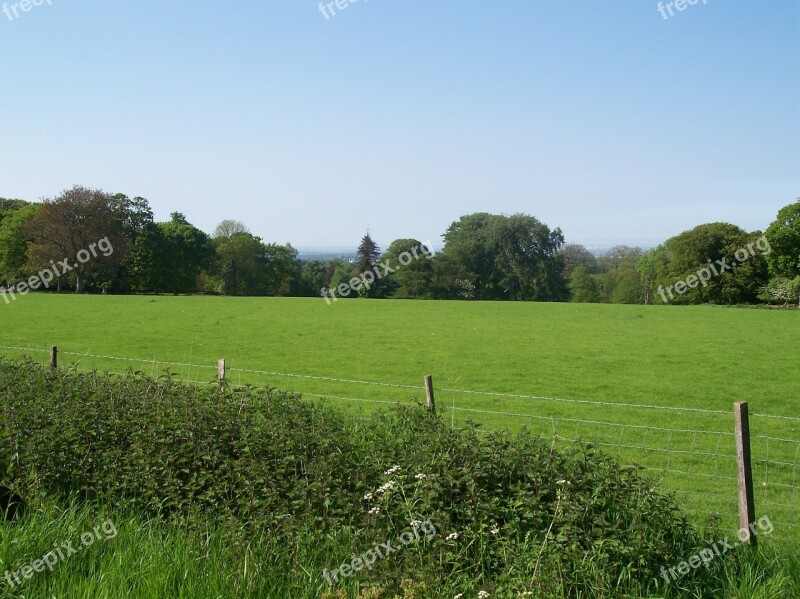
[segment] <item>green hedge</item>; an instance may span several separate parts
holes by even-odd
[[[341,556],[341,538],[356,555],[411,529],[411,522],[431,520],[437,532],[352,579],[396,588],[404,577],[437,585],[468,584],[495,593],[530,590],[537,596],[593,596],[605,589],[639,593],[661,587],[660,568],[673,566],[694,554],[702,542],[675,506],[672,497],[653,488],[653,484],[589,446],[577,445],[569,452],[554,451],[549,444],[525,432],[518,435],[452,429],[422,407],[393,408],[365,422],[352,420],[337,411],[276,390],[243,388],[219,394],[215,386],[186,386],[166,376],[157,381],[135,372],[124,376],[51,372],[31,362],[15,363],[0,359],[0,480],[30,499],[83,500],[184,522],[223,522],[241,527],[244,535],[267,528],[271,536],[291,541],[312,531],[321,544],[330,543]],[[700,569],[686,584],[708,584],[716,569]]]

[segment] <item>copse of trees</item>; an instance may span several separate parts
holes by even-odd
[[[147,200],[140,197],[130,198],[123,194],[112,195],[99,190],[76,186],[53,199],[36,204],[7,200],[0,201],[0,280],[11,285],[24,280],[49,264],[67,259],[74,265],[77,253],[106,237],[113,246],[113,254],[82,263],[56,281],[56,289],[69,288],[78,292],[104,290],[120,293],[180,293],[215,292],[235,294],[288,294],[296,265],[297,254],[292,248],[263,243],[244,231],[229,230],[228,237],[215,240],[189,222],[183,213],[173,213],[168,222],[157,223]],[[240,264],[241,287],[237,288],[230,269],[230,263]]]
[[[752,303],[757,301],[758,292],[768,281],[767,263],[762,252],[758,251],[741,262],[736,257],[738,251],[747,247],[761,237],[760,233],[749,233],[734,225],[726,223],[713,223],[699,226],[670,239],[652,251],[651,289],[655,287],[664,288],[675,285],[677,281],[684,281],[702,269],[708,268],[712,271],[709,280],[690,288],[684,293],[669,299],[671,303],[681,304],[700,303],[728,304]],[[662,301],[665,296],[659,291]]]
[[[128,245],[123,229],[123,222],[110,195],[100,191],[77,186],[53,200],[45,200],[33,216],[24,223],[23,236],[30,240],[26,251],[28,268],[33,272],[43,270],[68,257],[72,267],[70,271],[77,293],[83,293],[88,278],[109,280],[127,257]],[[79,261],[75,259],[77,255],[103,239],[108,240],[113,251],[102,260]],[[62,277],[58,269],[54,269],[58,289],[62,284]]]
[[[184,214],[174,212],[168,222],[156,222],[148,200],[77,186],[39,204],[0,198],[0,286],[22,282],[49,264],[70,258],[105,237],[113,244],[114,254],[83,263],[53,282],[57,290],[187,294],[200,292],[244,296],[318,296],[326,289],[350,288],[349,298],[457,299],[477,300],[598,302],[640,304],[669,302],[675,304],[800,303],[800,200],[782,209],[766,232],[748,232],[730,223],[708,223],[674,236],[650,251],[620,245],[598,256],[577,244],[566,244],[561,228],[552,228],[530,215],[469,214],[453,222],[444,234],[445,248],[437,254],[414,238],[397,239],[383,252],[368,233],[361,239],[355,262],[341,259],[300,261],[298,253],[290,244],[269,243],[252,234],[244,223],[224,219],[210,236],[190,223]],[[720,261],[736,265],[684,289],[678,284]],[[750,247],[746,260],[737,260],[737,251]]]
[[[780,210],[775,221],[770,225],[765,234],[771,245],[772,251],[767,256],[768,265],[773,276],[789,278],[795,278],[800,276],[800,197],[797,202],[787,206]]]
[[[765,234],[771,245],[772,250],[766,257],[771,279],[768,284],[761,289],[760,298],[764,300],[779,303],[786,303],[797,302],[800,306],[800,200],[780,210],[775,221],[770,225]]]
[[[577,302],[649,303],[691,304],[749,304],[761,302],[784,304],[797,304],[800,296],[800,200],[782,209],[766,232],[748,232],[730,223],[712,223],[701,225],[671,238],[649,251],[621,246],[593,259],[583,246],[567,246],[562,253],[566,261],[565,272],[569,273],[571,300]],[[708,269],[710,276],[704,281],[693,280],[702,269]],[[684,288],[679,285],[687,281],[691,283]],[[676,284],[682,292],[675,292]]]
[[[565,272],[570,272],[569,281],[570,298],[572,302],[595,303],[622,303],[629,304],[648,303],[648,289],[640,272],[641,261],[645,255],[642,249],[637,247],[617,246],[598,256],[593,255],[581,245],[572,245],[564,255],[568,262]]]
[[[567,282],[564,277],[564,261],[559,251],[564,244],[564,236],[559,228],[552,230],[532,216],[517,214],[509,216],[478,213],[463,217],[451,225],[445,234],[445,264],[453,269],[448,286],[443,289],[445,296],[492,300],[560,301],[568,298]]]
[[[304,286],[310,288],[323,281],[322,289],[356,287],[359,292],[348,297],[440,299],[517,300],[559,301],[568,299],[567,282],[563,274],[563,260],[559,253],[564,241],[560,229],[552,230],[532,216],[518,214],[511,216],[479,213],[465,216],[452,224],[445,235],[445,249],[438,254],[417,239],[397,239],[383,253],[368,234],[363,238],[359,247],[357,263],[352,264],[339,260],[330,262],[325,273],[318,263],[308,264],[301,276],[314,278]],[[359,279],[365,277],[376,281],[355,285]],[[403,264],[405,254],[413,257],[407,264]]]

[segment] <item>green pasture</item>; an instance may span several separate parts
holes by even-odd
[[[183,379],[203,383],[214,381],[217,359],[227,359],[229,384],[270,385],[303,393],[309,400],[325,398],[358,415],[380,407],[382,402],[424,402],[423,375],[433,374],[439,412],[458,426],[470,420],[484,428],[530,428],[560,443],[579,438],[599,445],[626,463],[645,466],[647,475],[678,493],[679,501],[700,523],[719,512],[724,528],[736,530],[736,477],[732,403],[749,401],[758,511],[772,518],[777,538],[800,539],[800,386],[797,341],[800,336],[799,311],[698,306],[694,307],[516,303],[339,300],[330,306],[321,298],[122,297],[31,294],[8,304],[0,301],[0,345],[38,349],[34,351],[0,349],[7,357],[27,354],[45,363],[49,346],[60,346],[60,366],[123,372],[129,368],[160,376],[166,370]]]

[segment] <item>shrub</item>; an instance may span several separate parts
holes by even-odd
[[[482,433],[476,429],[454,430],[422,407],[395,408],[364,422],[353,421],[334,410],[273,389],[229,389],[221,396],[214,385],[195,387],[178,383],[167,374],[157,381],[135,372],[125,376],[52,372],[30,362],[19,364],[0,359],[0,480],[27,498],[50,496],[63,501],[79,499],[188,523],[229,522],[255,537],[269,529],[270,538],[291,541],[312,531],[320,544],[334,547],[339,564],[413,528],[414,522],[431,520],[437,533],[412,544],[341,585],[368,584],[398,591],[402,579],[436,588],[483,589],[495,596],[528,590],[538,596],[596,596],[605,591],[659,589],[661,565],[673,565],[696,553],[701,540],[674,505],[672,497],[656,490],[650,482],[586,444],[561,453],[531,434]],[[715,574],[713,569],[696,573],[696,584]],[[336,568],[336,563],[299,565],[305,568]]]

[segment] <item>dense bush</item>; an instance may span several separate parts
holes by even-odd
[[[0,484],[8,484],[28,498],[80,499],[184,522],[235,523],[254,537],[268,528],[271,539],[286,538],[287,544],[308,533],[334,548],[339,563],[412,529],[412,522],[431,520],[437,535],[421,540],[346,582],[370,583],[396,589],[403,577],[436,588],[486,589],[494,596],[530,590],[536,596],[594,596],[621,588],[637,594],[664,584],[657,573],[695,554],[701,542],[668,496],[652,488],[652,484],[590,447],[579,445],[569,452],[559,452],[531,434],[483,434],[476,430],[453,430],[422,407],[392,409],[365,422],[352,421],[333,410],[272,389],[229,389],[221,396],[215,386],[195,387],[177,383],[167,375],[157,382],[137,372],[124,376],[51,372],[31,362],[20,364],[0,360]],[[692,585],[714,575],[714,569],[698,571]],[[334,564],[298,564],[305,572]]]
[[[238,390],[221,397],[214,387],[191,387],[174,382],[167,376],[158,382],[134,372],[129,376],[52,373],[31,364],[19,366],[0,361],[0,390],[4,425],[0,432],[3,450],[0,465],[18,488],[29,494],[40,491],[66,498],[77,495],[90,500],[98,499],[159,514],[181,516],[195,510],[242,519],[282,519],[284,514],[316,514],[321,525],[332,522],[327,497],[335,493],[347,498],[355,495],[354,486],[346,471],[349,464],[348,433],[342,418],[333,412],[299,402],[295,396],[272,390]]]

